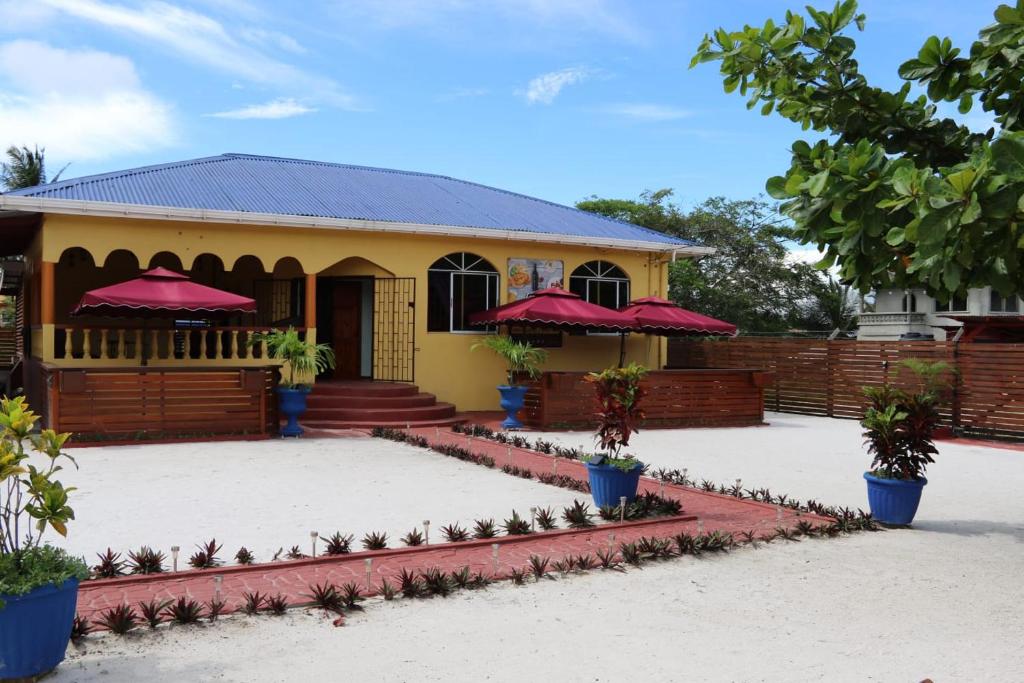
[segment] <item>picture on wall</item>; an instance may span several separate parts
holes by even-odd
[[[552,287],[564,288],[563,281],[563,262],[559,260],[544,260],[524,258],[509,258],[508,263],[508,301],[513,302],[524,298],[534,291]]]

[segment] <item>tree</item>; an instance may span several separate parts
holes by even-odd
[[[851,287],[838,281],[830,275],[826,275],[811,289],[804,313],[803,327],[816,330],[834,330],[847,331],[855,326],[858,315],[857,304]]]
[[[576,204],[578,208],[636,224],[716,248],[716,253],[696,261],[682,259],[672,264],[669,271],[670,297],[680,306],[737,324],[744,332],[780,332],[800,323],[805,300],[820,277],[808,264],[787,262],[785,218],[779,215],[774,206],[761,199],[735,201],[719,197],[708,199],[687,213],[671,201],[672,190],[664,189],[654,192],[644,192],[638,200],[590,198]]]
[[[8,191],[40,185],[47,182],[45,170],[45,150],[41,150],[37,147],[30,149],[25,146],[20,148],[12,145],[5,151],[8,161],[0,166],[0,179]],[[65,165],[50,182],[56,182],[67,167]]]
[[[922,288],[943,301],[972,287],[991,285],[1004,295],[1024,291],[1021,255],[1024,244],[1024,67],[1024,0],[995,9],[996,23],[983,29],[967,54],[934,36],[898,71],[906,82],[896,93],[870,86],[854,60],[855,42],[846,33],[852,24],[863,31],[866,16],[857,13],[856,0],[843,0],[829,12],[807,7],[809,18],[789,11],[780,25],[769,20],[760,28],[747,26],[733,33],[722,29],[704,37],[690,65],[718,60],[726,91],[748,95],[748,109],[760,104],[763,116],[775,112],[811,130],[827,133],[832,139],[793,142],[790,170],[766,182],[770,196],[785,201],[780,210],[794,221],[794,236],[802,243],[815,245],[826,254],[818,267],[837,266],[841,278],[863,292],[879,287]],[[951,119],[937,116],[937,102],[956,102],[965,114],[979,101],[984,111],[994,113],[1000,132],[975,133]],[[925,93],[912,98],[912,80],[926,87]]]

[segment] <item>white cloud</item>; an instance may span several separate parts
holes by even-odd
[[[359,105],[354,97],[347,93],[332,79],[304,71],[290,64],[280,61],[237,39],[220,23],[209,16],[158,1],[147,2],[137,8],[96,0],[42,0],[47,4],[74,17],[127,33],[136,38],[164,46],[187,59],[248,81],[301,91],[307,96],[313,96],[334,106],[349,109],[358,109]]]
[[[206,116],[219,118],[244,120],[245,119],[282,119],[318,111],[316,109],[300,103],[291,98],[280,98],[266,103],[249,105],[238,109],[214,113]]]
[[[25,0],[0,0],[0,32],[11,33],[23,33],[29,29],[38,27],[48,22],[54,13],[52,9],[44,5],[34,2],[29,2]]]
[[[442,102],[469,98],[482,97],[490,94],[490,90],[486,88],[473,88],[461,87],[439,95],[435,97],[435,101]]]
[[[243,39],[261,46],[271,45],[283,50],[296,54],[305,54],[307,51],[305,47],[292,37],[281,32],[252,27],[241,29],[240,35]]]
[[[650,103],[623,103],[606,106],[605,111],[612,114],[643,121],[656,122],[679,120],[691,116],[692,112],[680,108]]]
[[[532,79],[528,84],[526,90],[522,93],[526,100],[531,104],[539,103],[544,104],[551,104],[565,87],[585,80],[590,74],[587,69],[580,67],[571,67],[562,70],[546,73]]]
[[[4,85],[0,100],[0,144],[35,145],[46,148],[51,159],[67,161],[104,159],[127,153],[141,152],[171,144],[175,141],[175,128],[170,106],[142,88],[132,62],[124,57],[93,50],[66,50],[38,42],[19,40],[0,45],[0,83]]]

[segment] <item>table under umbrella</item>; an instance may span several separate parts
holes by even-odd
[[[633,301],[619,312],[629,317],[634,323],[633,330],[650,334],[666,336],[734,336],[737,331],[736,325],[684,309],[672,302],[658,297],[645,297]]]
[[[86,292],[71,312],[74,316],[87,314],[117,317],[170,318],[221,315],[233,313],[256,313],[256,303],[254,299],[242,296],[193,282],[187,276],[158,266],[137,278]],[[147,359],[143,354],[142,365],[146,365]]]

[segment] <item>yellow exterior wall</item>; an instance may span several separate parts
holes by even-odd
[[[156,253],[173,252],[188,270],[199,254],[216,254],[230,271],[243,256],[255,256],[269,273],[284,256],[296,259],[306,274],[388,274],[416,279],[416,339],[415,382],[424,390],[455,404],[460,410],[491,410],[499,407],[495,385],[503,380],[503,364],[485,350],[470,352],[471,345],[483,335],[427,332],[427,268],[443,255],[466,250],[485,258],[501,273],[501,304],[506,301],[508,258],[562,259],[566,278],[582,263],[599,258],[619,265],[630,277],[632,299],[650,295],[667,296],[667,259],[664,255],[576,246],[491,239],[340,230],[288,228],[52,215],[45,216],[40,258],[57,263],[66,249],[80,247],[88,251],[96,264],[103,264],[111,252],[120,248],[132,252],[144,269]],[[617,361],[619,340],[617,336],[565,336],[563,348],[551,349],[547,370],[592,370],[612,365]],[[664,339],[634,335],[627,342],[627,359],[655,368],[665,359]],[[61,286],[59,270],[57,291],[67,291],[57,306],[61,317],[75,295]],[[70,289],[80,290],[82,282]]]

